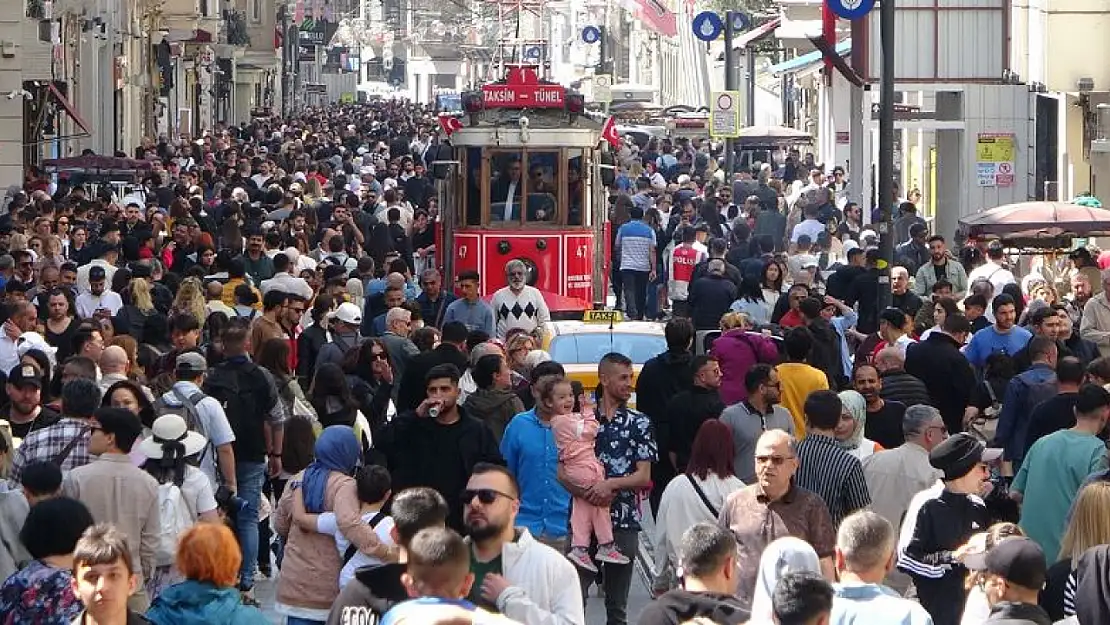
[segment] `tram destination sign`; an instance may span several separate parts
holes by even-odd
[[[561,85],[539,84],[511,84],[503,84],[483,85],[482,90],[484,108],[563,108],[565,104],[565,90]]]

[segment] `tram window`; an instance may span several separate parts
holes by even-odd
[[[465,207],[465,225],[472,226],[481,226],[481,188],[482,153],[481,148],[474,147],[467,150],[466,161]]]
[[[559,160],[559,152],[529,152],[527,159],[528,163],[527,200],[527,219],[531,222],[542,222],[551,223],[556,221],[558,208]]]
[[[585,182],[582,174],[583,168],[583,159],[580,151],[576,150],[570,153],[575,155],[568,160],[567,169],[567,189],[568,225],[579,226],[583,224],[583,208],[585,204]]]
[[[522,178],[523,165],[520,153],[501,153],[492,155],[490,161],[491,182],[490,187],[490,222],[519,222],[521,218],[521,210],[524,197],[524,188],[525,184]]]

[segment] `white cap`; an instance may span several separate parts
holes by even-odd
[[[677,180],[677,184],[680,185],[686,184],[691,181],[691,177],[687,174],[683,174],[678,176]]]
[[[362,314],[358,307],[353,303],[345,302],[338,307],[335,311],[328,314],[328,319],[335,319],[353,325],[359,325],[362,321]]]

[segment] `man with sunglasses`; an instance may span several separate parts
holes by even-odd
[[[835,530],[827,506],[817,494],[796,485],[793,479],[799,467],[795,438],[783,430],[767,430],[758,440],[754,452],[756,481],[729,496],[721,511],[718,524],[732,532],[738,544],[737,563],[740,572],[736,596],[743,608],[750,609],[754,597],[760,559],[768,544],[779,538],[791,536],[804,540],[812,546],[820,559],[822,572],[828,580],[835,579],[832,560],[835,548]]]
[[[514,526],[520,507],[519,487],[511,473],[502,466],[482,463],[475,466],[461,497],[465,509],[464,522],[470,545],[471,557],[470,569],[475,578],[467,598],[480,607],[499,612],[521,623],[544,623],[553,622],[574,625],[585,625],[584,606],[575,567],[556,550],[534,539],[526,528]]]

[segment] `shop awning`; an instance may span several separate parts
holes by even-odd
[[[48,83],[48,89],[50,96],[54,98],[58,106],[60,106],[79,128],[82,133],[75,136],[91,136],[91,131],[88,125],[79,114],[74,106],[57,88],[53,83]]]
[[[819,49],[783,62],[773,65],[768,68],[769,72],[777,75],[797,72],[822,61],[822,53]],[[836,44],[835,49],[836,54],[841,57],[847,54],[851,51],[851,38],[848,38]]]

